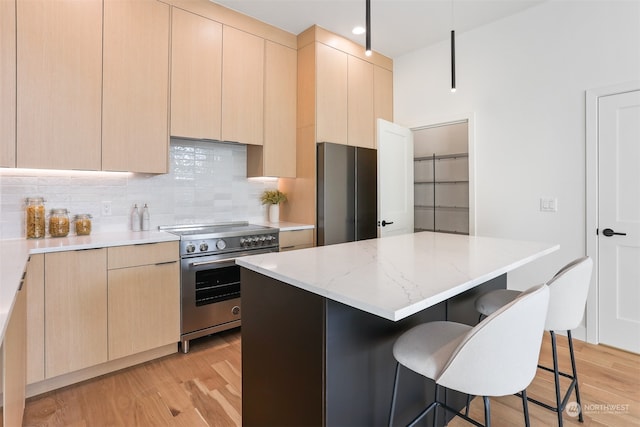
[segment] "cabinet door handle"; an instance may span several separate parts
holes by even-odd
[[[154,265],[161,265],[177,263],[179,261],[175,260],[173,261],[169,261],[157,263]]]

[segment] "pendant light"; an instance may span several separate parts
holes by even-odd
[[[370,1],[372,0],[366,0],[366,47],[365,54],[366,56],[370,56],[372,55],[371,46],[371,33],[370,10]]]
[[[455,30],[451,30],[451,92],[456,92],[456,78],[455,57]]]
[[[454,20],[454,15],[453,0],[451,0],[451,25],[452,27],[450,40],[451,52],[451,92],[456,92],[456,78],[455,55],[455,39]]]

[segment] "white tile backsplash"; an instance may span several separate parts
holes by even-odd
[[[0,169],[0,239],[24,237],[24,198],[30,196],[44,196],[47,211],[53,208],[67,208],[71,214],[88,213],[93,216],[93,232],[121,231],[130,228],[130,213],[135,202],[140,208],[147,202],[150,212],[152,229],[162,225],[235,221],[264,221],[266,214],[259,198],[263,190],[277,188],[277,179],[246,179],[246,145],[180,140],[172,140],[170,147],[170,173],[161,175],[96,172],[55,171],[16,169]],[[102,201],[111,201],[112,216],[101,216]]]

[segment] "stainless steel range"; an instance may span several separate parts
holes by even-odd
[[[181,346],[184,353],[188,353],[190,340],[241,325],[241,300],[240,267],[235,264],[235,259],[242,256],[271,252],[277,252],[279,248],[278,229],[264,226],[252,225],[245,222],[231,222],[233,223],[177,226],[162,226],[158,229],[180,235],[181,281]]]

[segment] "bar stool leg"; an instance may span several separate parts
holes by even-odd
[[[579,422],[584,422],[582,409],[579,388],[577,372],[575,361],[573,344],[572,339],[571,331],[569,329],[567,332],[569,348],[570,352],[570,356],[572,367],[573,381],[575,381],[575,389],[576,399],[580,409],[579,416]]]
[[[555,388],[556,396],[556,410],[558,418],[558,423],[559,427],[563,427],[562,408],[561,410],[562,401],[560,389],[560,383],[558,362],[556,340],[556,336],[554,331],[550,331],[552,346],[553,363],[554,371]]]
[[[469,416],[470,407],[471,399],[471,395],[468,394],[467,396],[465,412],[465,416]]]
[[[525,421],[525,425],[526,427],[530,427],[530,421],[528,407],[528,402],[526,393],[526,389],[521,392],[523,406],[523,410]]]
[[[487,396],[483,396],[484,405],[485,423],[485,427],[490,427],[491,423],[490,410],[490,402],[488,397]]]

